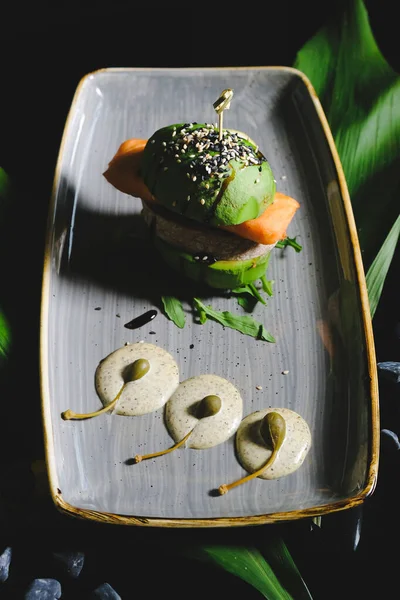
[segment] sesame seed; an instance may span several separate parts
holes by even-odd
[[[177,203],[175,202],[177,201],[173,201],[172,206],[174,206],[175,207]]]
[[[203,256],[202,260],[204,261],[208,260],[208,256]]]
[[[202,198],[200,201],[200,202],[203,206],[205,203],[205,199]]]
[[[193,175],[192,180],[192,181],[196,181],[197,179],[196,175]]]
[[[190,201],[190,197],[191,198],[189,194],[187,197],[187,201]]]
[[[155,142],[154,138],[152,141],[151,139],[151,144],[154,144]]]
[[[282,374],[287,375],[289,372],[289,370],[286,370],[282,371]]]
[[[163,168],[164,172],[168,170],[168,167],[166,166]]]
[[[163,141],[162,144],[164,146],[166,146],[167,145],[165,141]]]
[[[255,183],[259,183],[260,182],[260,178],[257,178],[255,181]]]
[[[262,386],[258,385],[256,387],[257,390],[262,390],[263,389]]]

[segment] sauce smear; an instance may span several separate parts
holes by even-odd
[[[153,309],[152,309],[133,319],[124,325],[125,328],[133,330],[138,328],[148,323],[153,320],[156,316],[157,314],[157,310]]]

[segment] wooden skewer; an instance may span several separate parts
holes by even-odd
[[[219,140],[222,141],[223,131],[223,111],[230,108],[230,103],[232,99],[233,95],[233,90],[228,88],[223,91],[220,96],[213,104],[213,106],[218,115],[219,125]]]

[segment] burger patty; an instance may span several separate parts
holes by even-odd
[[[252,259],[263,255],[272,250],[275,244],[265,245],[241,238],[229,232],[208,226],[203,226],[178,215],[173,214],[161,207],[152,205],[142,200],[143,209],[142,214],[145,221],[155,235],[165,242],[190,254],[207,254],[212,256],[217,260],[227,260],[238,261]]]

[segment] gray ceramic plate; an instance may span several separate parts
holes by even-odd
[[[379,422],[375,355],[362,262],[347,188],[326,118],[308,79],[301,73],[285,66],[247,68],[149,69],[126,68],[101,70],[88,75],[79,83],[67,121],[56,168],[45,255],[41,319],[41,376],[45,440],[51,491],[56,506],[69,514],[105,522],[150,526],[199,527],[250,525],[300,518],[344,509],[362,502],[374,489],[377,471]],[[275,281],[274,294],[266,307],[259,305],[254,314],[276,338],[276,343],[262,342],[209,321],[202,325],[193,322],[188,306],[187,326],[180,330],[159,311],[160,295],[148,251],[138,241],[139,201],[115,190],[102,175],[121,142],[130,137],[148,138],[157,128],[175,122],[216,121],[213,103],[223,89],[233,88],[234,97],[223,126],[243,131],[256,140],[272,166],[279,190],[295,198],[302,204],[287,232],[304,247],[298,254],[291,248],[273,251],[268,274]],[[134,454],[159,450],[173,444],[164,426],[162,410],[138,418],[105,414],[86,421],[63,421],[60,414],[68,408],[81,413],[99,409],[101,405],[94,388],[94,372],[100,360],[126,343],[143,340],[166,348],[178,362],[181,380],[201,373],[215,373],[233,382],[243,395],[244,415],[268,407],[287,407],[297,412],[308,422],[314,443],[301,468],[289,476],[273,481],[255,479],[220,497],[211,491],[246,474],[234,454],[234,438],[209,450],[179,449],[166,456],[134,465],[129,463]],[[153,307],[159,312],[155,319],[138,330],[128,330],[124,324]],[[216,309],[237,311],[239,307],[232,298],[206,298]]]

